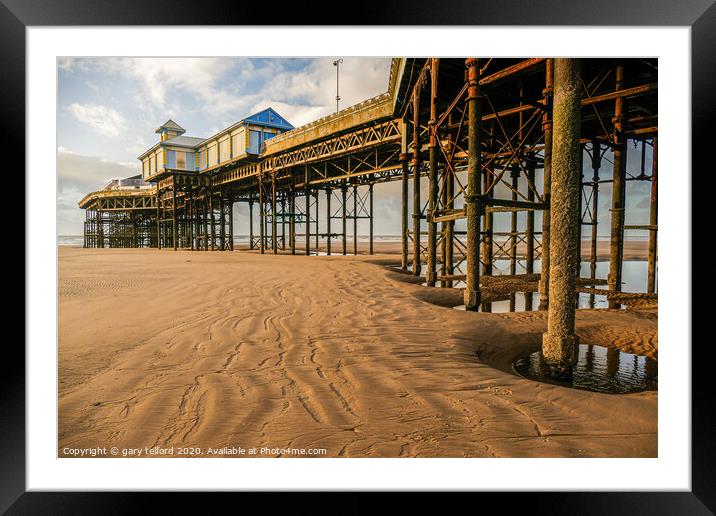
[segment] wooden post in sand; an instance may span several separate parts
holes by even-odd
[[[548,329],[543,335],[542,353],[546,361],[569,368],[576,360],[578,339],[575,333],[575,306],[574,297],[576,278],[576,263],[579,243],[578,236],[579,213],[578,208],[581,185],[580,156],[581,96],[580,59],[559,59],[554,60],[553,148],[551,178],[551,228],[553,238],[549,249],[550,255]]]
[[[480,223],[481,207],[478,202],[481,191],[480,115],[479,110],[479,71],[477,58],[468,58],[465,63],[468,70],[468,95],[466,100],[468,111],[468,153],[467,176],[467,192],[464,199],[466,214],[467,237],[466,248],[466,286],[464,294],[464,303],[467,311],[478,311],[481,300],[479,277]]]
[[[420,154],[420,128],[419,109],[420,87],[418,82],[413,92],[413,275],[420,276],[421,272],[421,215],[420,182],[421,157]]]
[[[615,101],[615,110],[613,120],[613,128],[614,134],[613,138],[614,148],[611,215],[610,252],[610,265],[608,277],[608,285],[610,291],[621,291],[622,277],[623,244],[625,212],[626,160],[626,139],[623,134],[624,126],[625,98],[619,96]],[[624,73],[624,66],[619,64],[616,68],[616,91],[623,89]],[[608,308],[618,308],[620,304],[615,301],[608,300]]]
[[[433,57],[430,61],[430,76],[431,80],[430,99],[430,118],[428,123],[429,139],[429,193],[427,214],[427,227],[428,231],[427,248],[427,257],[426,284],[431,287],[435,286],[437,274],[436,270],[437,260],[437,223],[434,219],[438,204],[438,157],[437,128],[437,77],[439,60]]]
[[[654,293],[656,290],[656,273],[657,251],[657,226],[658,222],[657,211],[658,192],[657,175],[658,168],[657,165],[657,137],[653,138],[653,156],[651,182],[650,215],[650,226],[648,250],[648,264],[647,293]]]

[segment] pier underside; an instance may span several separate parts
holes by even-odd
[[[200,174],[168,169],[158,176],[154,188],[138,192],[123,191],[90,193],[79,205],[86,210],[84,247],[151,247],[200,250],[234,250],[233,206],[238,202],[247,203],[250,216],[250,248],[266,253],[314,254],[321,247],[328,254],[358,254],[358,221],[369,221],[368,253],[374,253],[374,190],[384,182],[401,181],[401,268],[423,278],[427,286],[466,287],[466,303],[480,304],[480,276],[539,274],[540,306],[548,305],[554,81],[553,59],[469,59],[394,59],[388,93],[268,140],[258,161],[229,161]],[[621,289],[625,233],[648,235],[648,295],[656,292],[658,71],[657,59],[581,59],[581,120],[573,137],[579,141],[581,168],[578,229],[580,237],[591,239],[589,255],[578,258],[591,264],[585,289],[596,286],[599,189],[604,189],[611,197],[609,285],[610,305],[617,306]],[[650,182],[650,224],[627,225],[627,184],[633,181]]]

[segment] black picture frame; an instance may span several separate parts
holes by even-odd
[[[669,0],[596,0],[588,4],[566,0],[527,2],[516,0],[464,0],[447,3],[422,0],[383,2],[377,6],[357,5],[349,7],[327,2],[282,3],[280,9],[267,10],[265,4],[207,1],[198,4],[184,0],[139,1],[135,0],[76,0],[69,2],[42,0],[0,0],[0,100],[2,107],[1,141],[9,148],[25,149],[25,91],[26,27],[58,25],[215,25],[279,25],[301,23],[318,25],[620,25],[691,26],[692,43],[692,170],[713,170],[713,159],[709,156],[710,126],[716,112],[716,5],[713,0],[690,0],[682,3]],[[508,498],[507,505],[511,511],[522,509],[553,514],[712,514],[716,511],[714,421],[716,406],[710,387],[710,360],[692,361],[692,492],[479,494],[486,504],[493,498]],[[12,514],[116,514],[147,512],[149,499],[159,494],[143,493],[59,493],[25,492],[25,352],[16,342],[7,343],[0,398],[0,510]],[[203,513],[212,513],[226,503],[225,497],[202,493],[200,502],[180,492],[162,496],[165,513],[172,504],[191,511],[195,502]],[[341,513],[359,513],[379,503],[372,495],[351,494]],[[24,152],[15,152],[10,172],[25,171]],[[404,512],[425,506],[422,496],[416,495],[400,510]],[[257,495],[241,494],[243,507],[250,506]],[[699,220],[693,216],[693,234],[699,234]]]

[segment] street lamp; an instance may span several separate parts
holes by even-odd
[[[333,64],[336,68],[336,112],[340,111],[339,110],[339,102],[341,97],[339,95],[339,66],[342,62],[343,64],[343,59],[338,59],[334,61],[333,60]]]

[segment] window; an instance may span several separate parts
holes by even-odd
[[[176,165],[177,169],[186,169],[186,154],[185,152],[177,151],[176,154]]]

